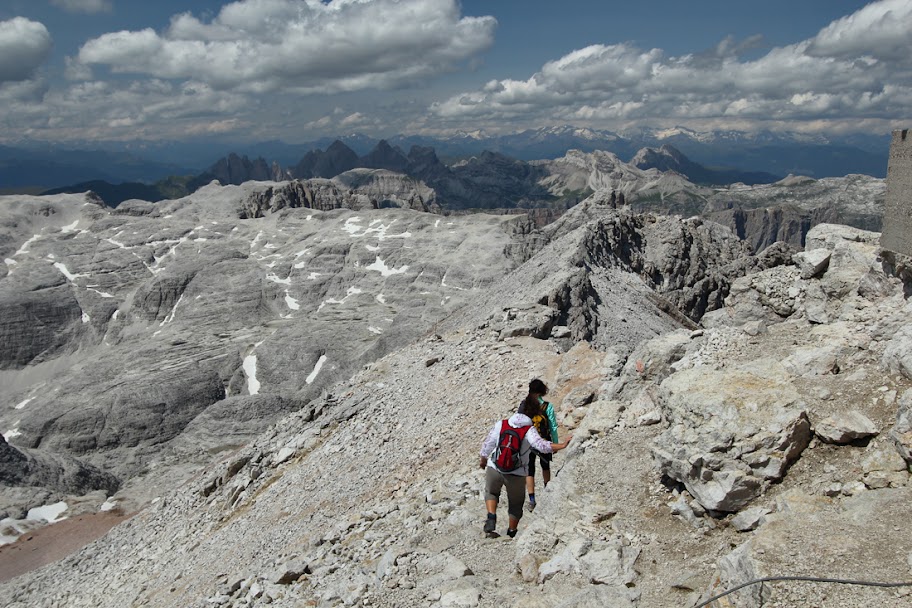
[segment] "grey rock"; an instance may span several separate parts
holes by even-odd
[[[718,566],[720,578],[725,588],[733,588],[741,583],[765,577],[767,574],[753,557],[753,545],[749,540],[721,559]],[[738,602],[738,605],[753,608],[760,608],[772,597],[772,591],[768,585],[750,585],[729,595],[732,600]]]
[[[761,320],[757,320],[755,321],[750,321],[744,324],[742,328],[745,333],[750,336],[757,336],[768,332],[766,324]]]
[[[630,589],[621,590],[611,586],[599,585],[590,585],[567,597],[562,597],[553,604],[556,608],[601,608],[607,606],[619,608],[632,608],[637,605],[639,594],[636,590]]]
[[[700,521],[691,506],[682,493],[675,502],[669,504],[670,509],[672,514],[681,517],[686,522],[695,527],[700,528]]]
[[[710,530],[716,507],[740,509],[765,490],[772,498],[805,481],[834,450],[819,450],[796,477],[782,477],[810,438],[802,397],[820,383],[837,393],[848,383],[879,378],[874,360],[889,326],[900,327],[903,319],[883,321],[889,304],[850,293],[827,302],[842,323],[813,328],[799,318],[748,339],[742,330],[694,328],[743,274],[762,267],[728,232],[707,222],[634,214],[585,203],[533,237],[527,219],[440,217],[398,209],[321,211],[289,206],[244,221],[231,214],[263,184],[207,188],[186,200],[161,202],[155,215],[100,217],[95,240],[111,245],[98,260],[133,258],[141,275],[109,273],[117,310],[96,343],[82,343],[82,361],[59,357],[5,372],[2,392],[11,406],[34,396],[26,407],[0,409],[0,419],[10,430],[21,415],[29,418],[28,439],[43,436],[42,411],[51,412],[47,443],[66,441],[57,417],[97,406],[97,425],[73,424],[86,437],[104,437],[108,424],[139,443],[87,450],[82,458],[107,468],[144,473],[129,480],[127,490],[161,498],[79,554],[0,586],[15,608],[38,606],[194,605],[230,591],[240,572],[270,573],[294,550],[313,572],[305,582],[281,585],[259,578],[242,584],[231,603],[255,603],[412,605],[432,601],[500,605],[528,601],[530,605],[638,605],[638,587],[656,591],[650,603],[680,603],[681,594],[668,588],[683,548],[694,565],[714,559],[728,532]],[[557,473],[517,539],[480,540],[477,458],[461,459],[467,438],[440,431],[434,420],[495,420],[514,406],[529,376],[547,378],[559,405],[579,386],[598,396],[583,409],[572,447],[558,455]],[[848,368],[856,375],[792,379],[781,365],[795,341],[825,343],[851,332]],[[780,319],[772,304],[800,313],[806,281],[786,267],[772,269],[748,286],[759,305]],[[539,305],[572,335],[563,342],[525,336],[497,343],[504,309],[535,311]],[[690,511],[706,516],[700,531],[670,521],[659,479],[666,470],[694,490]],[[820,490],[842,467],[811,489],[824,506],[791,499],[756,535],[814,508],[866,498],[892,489],[859,489],[856,497],[823,498]],[[109,408],[109,394],[140,405],[147,424],[163,416],[161,444],[123,421],[133,410]],[[519,593],[508,583],[520,563],[536,581],[549,561],[554,572],[541,589]],[[630,428],[625,417],[637,397],[669,427]],[[872,542],[884,536],[873,514],[906,516],[899,501],[852,515],[867,518]],[[179,293],[134,302],[180,275],[191,277]],[[866,480],[877,486],[891,465],[871,451]],[[75,272],[88,272],[94,261],[82,253],[73,256]],[[32,245],[44,256],[59,239],[44,237]],[[668,462],[655,470],[647,452],[651,445]],[[195,466],[219,459],[182,487]],[[196,386],[219,388],[209,404]],[[441,411],[440,394],[461,397]],[[76,280],[77,294],[96,283]],[[263,433],[245,438],[246,425]],[[657,560],[643,567],[637,554]]]
[[[82,495],[94,490],[103,490],[108,494],[114,494],[120,487],[120,480],[113,476],[75,458],[60,454],[48,453],[44,450],[33,450],[13,447],[0,435],[0,486],[11,487],[26,486],[49,489],[62,494]],[[13,505],[6,504],[7,509]]]
[[[883,365],[892,373],[899,374],[908,379],[912,379],[912,328],[907,326],[899,329],[889,340],[884,350],[882,358]]]
[[[800,274],[796,268],[789,267],[763,270],[747,276],[736,279],[732,284],[728,295],[725,300],[725,308],[718,310],[702,321],[706,327],[728,326],[742,327],[747,323],[761,321],[768,325],[779,323],[794,314],[798,308],[802,292]]]
[[[655,409],[647,412],[643,414],[637,418],[637,424],[640,426],[649,426],[660,423],[662,419],[660,410]]]
[[[904,487],[908,483],[910,476],[908,465],[894,449],[879,449],[865,459],[863,466],[865,473],[863,479],[865,486],[870,489],[875,489]]]
[[[161,202],[139,214],[116,214],[79,196],[2,198],[4,213],[10,210],[20,227],[6,253],[15,263],[0,282],[0,368],[22,371],[3,386],[13,404],[29,400],[27,409],[0,414],[0,421],[18,430],[17,445],[66,453],[125,479],[143,471],[162,454],[188,465],[208,462],[216,453],[242,445],[283,415],[302,407],[328,386],[386,353],[417,339],[479,289],[514,266],[502,251],[526,236],[513,227],[525,219],[473,216],[447,220],[459,230],[439,229],[442,217],[392,209],[373,211],[370,197],[398,197],[414,186],[373,169],[332,182],[350,197],[368,197],[360,216],[321,199],[309,183],[252,182],[239,186],[208,185],[186,199]],[[36,202],[46,205],[47,215],[29,216]],[[410,239],[420,243],[416,249],[404,246]]]
[[[82,322],[83,310],[65,276],[49,265],[34,268],[24,263],[0,284],[0,358],[0,369],[21,368],[30,363],[38,363],[74,351],[78,345],[86,341],[94,342],[89,326]]]
[[[635,568],[635,564],[640,554],[640,549],[626,546],[618,540],[603,546],[595,546],[579,559],[591,583],[599,585],[605,585],[617,588],[632,588],[638,577]]]
[[[297,581],[302,576],[310,572],[308,565],[302,561],[298,560],[283,563],[275,568],[265,579],[273,584],[282,585],[288,585]]]
[[[598,349],[612,349],[625,356],[640,342],[675,327],[696,328],[694,321],[723,303],[730,285],[739,277],[763,264],[759,259],[751,258],[746,247],[720,226],[651,215],[637,215],[600,205],[596,196],[576,207],[542,231],[547,245],[517,273],[491,288],[468,307],[446,321],[445,328],[455,328],[478,318],[487,318],[493,330],[500,332],[523,311],[541,311],[508,332],[547,336],[554,325],[568,326],[573,341],[587,341]],[[552,308],[550,316],[535,305]],[[644,309],[657,311],[647,315],[637,312]],[[510,320],[509,309],[517,311]]]
[[[579,408],[590,404],[596,399],[597,395],[592,386],[584,385],[572,389],[563,399],[561,403],[561,408],[565,410]]]
[[[555,312],[551,307],[536,304],[523,307],[510,308],[504,311],[503,328],[500,332],[501,339],[522,336],[529,336],[543,338],[549,336],[554,322]]]
[[[577,558],[569,552],[564,552],[559,554],[539,565],[538,570],[538,579],[539,583],[544,583],[559,574],[568,574],[579,571],[580,564]]]
[[[744,208],[748,205],[752,206],[760,202],[747,198],[756,194],[761,201],[764,193],[764,187],[755,187],[749,191],[739,190],[722,191],[717,197],[717,202],[711,199],[707,206],[708,211],[704,215],[709,219],[729,227],[732,231],[751,245],[755,251],[761,251],[778,243],[786,243],[799,248],[812,226],[824,222],[839,222],[838,212],[831,206],[819,200],[821,207],[799,209],[787,204],[783,205],[779,199],[759,208]],[[728,198],[723,209],[716,210],[720,205],[722,196]],[[732,209],[733,200],[739,200],[741,206]],[[776,188],[780,193],[782,189]]]
[[[571,336],[571,332],[569,328],[565,326],[553,326],[551,332],[551,337],[556,339],[567,338]]]
[[[799,270],[802,279],[808,279],[817,278],[823,274],[827,270],[832,254],[830,250],[822,248],[809,250],[797,253],[792,258]]]
[[[762,524],[764,517],[770,513],[770,510],[762,507],[754,507],[743,511],[737,514],[730,522],[733,528],[740,532],[746,532],[754,530]]]
[[[518,562],[518,566],[521,576],[525,582],[529,583],[537,581],[539,576],[539,566],[538,562],[534,556],[526,553]]]
[[[456,581],[452,582],[441,588],[441,596],[439,602],[439,606],[466,608],[471,608],[479,605],[481,594],[479,590],[475,584],[466,579],[461,579]]]
[[[833,223],[831,224],[822,224],[814,227],[807,234],[805,248],[807,252],[819,249],[826,249],[834,251],[844,244],[878,245],[880,236],[876,233],[843,224]]]
[[[795,349],[793,353],[783,360],[782,365],[788,372],[795,376],[813,377],[839,372],[838,359],[842,354],[843,348],[833,345],[820,347],[808,347]]]
[[[867,282],[871,280],[868,276],[875,266],[879,234],[838,224],[822,224],[814,227],[808,234],[806,249],[808,253],[820,249],[832,251],[826,272],[821,278],[820,285],[829,297],[841,297],[849,293],[858,291],[863,280]],[[882,270],[876,271],[882,275]]]
[[[802,305],[806,316],[809,322],[819,324],[825,324],[829,322],[830,318],[827,309],[829,299],[819,284],[813,283],[806,286],[803,297]]]
[[[877,435],[879,431],[873,422],[857,410],[851,410],[832,417],[827,417],[814,423],[814,434],[827,443],[846,444],[856,440],[863,439]]]
[[[901,397],[897,411],[895,424],[890,432],[890,437],[898,453],[908,465],[912,466],[912,390],[907,390]]]

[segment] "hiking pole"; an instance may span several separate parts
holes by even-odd
[[[751,580],[737,586],[718,595],[712,597],[693,607],[696,608],[702,608],[719,599],[748,586],[767,582],[786,581],[816,582],[866,586],[886,588],[912,587],[912,582],[890,583],[858,580],[805,576],[772,576]]]

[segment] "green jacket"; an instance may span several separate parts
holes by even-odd
[[[551,441],[554,443],[559,443],[558,430],[558,426],[553,406],[550,402],[543,402],[545,409],[545,414],[549,421],[551,433]]]

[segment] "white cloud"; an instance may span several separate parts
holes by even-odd
[[[479,90],[460,93],[431,106],[433,119],[455,126],[471,121],[479,128],[512,129],[521,123],[566,122],[604,126],[720,121],[734,119],[768,123],[815,120],[891,120],[912,114],[912,4],[905,0],[884,0],[870,5],[825,27],[814,39],[773,49],[757,59],[744,59],[743,52],[757,47],[757,37],[739,43],[728,37],[707,54],[671,57],[659,49],[643,50],[629,44],[587,46],[548,63],[528,79],[491,81]]]
[[[90,14],[94,13],[107,12],[112,11],[113,7],[111,0],[51,0],[52,4],[71,12],[81,12]]]
[[[868,56],[882,60],[908,60],[912,46],[912,4],[907,0],[883,0],[866,6],[855,13],[835,21],[819,32],[811,42],[808,53],[815,56],[850,58]]]
[[[260,93],[286,90],[301,93],[329,93],[401,86],[458,68],[491,45],[496,21],[491,17],[461,17],[458,0],[337,0],[327,5],[313,0],[244,0],[226,5],[209,23],[187,13],[174,16],[167,30],[160,33],[150,29],[105,34],[84,44],[77,55],[81,64],[106,66],[116,73],[142,74],[164,79],[198,80],[215,89]]]
[[[6,94],[0,87],[0,100],[7,100],[4,110],[10,121],[3,126],[13,133],[12,120],[23,135],[37,140],[146,139],[181,139],[189,135],[215,134],[247,127],[245,121],[236,115],[250,108],[250,101],[246,96],[213,90],[205,85],[194,83],[177,84],[157,79],[124,83],[95,81],[81,82],[62,90],[41,91],[42,95],[26,96],[24,90],[20,95]]]
[[[0,83],[25,81],[33,78],[36,71],[48,58],[52,44],[52,39],[47,29],[43,24],[21,17],[16,17],[10,20],[0,22]]]
[[[8,122],[5,126],[11,126],[18,122],[18,117],[14,116],[12,110],[14,104],[27,104],[27,107],[35,108],[35,104],[40,103],[48,89],[46,81],[40,80],[30,80],[15,82],[0,82],[0,101],[5,104],[5,110],[7,114]]]
[[[93,72],[89,66],[78,61],[71,57],[65,57],[65,76],[67,80],[78,81],[85,81],[93,79]]]
[[[338,124],[343,127],[351,127],[367,123],[367,118],[362,114],[358,112],[349,115],[342,119]]]

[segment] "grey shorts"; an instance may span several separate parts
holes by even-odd
[[[519,475],[505,474],[489,466],[486,470],[485,479],[485,500],[492,500],[499,501],[500,494],[503,487],[506,486],[508,505],[508,514],[517,519],[521,519],[526,495],[525,476]]]

